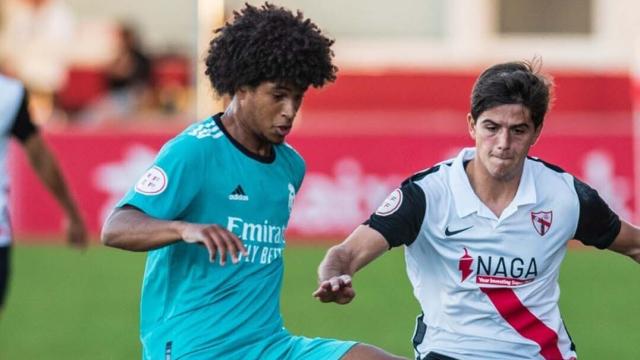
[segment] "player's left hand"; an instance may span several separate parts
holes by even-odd
[[[77,248],[82,249],[86,248],[88,244],[88,238],[86,226],[82,220],[79,216],[69,216],[69,222],[67,226],[67,240],[70,246]]]
[[[343,275],[331,277],[331,278],[320,282],[317,290],[312,295],[322,302],[335,302],[339,304],[346,304],[352,301],[355,296],[355,292],[352,286],[352,281],[351,276],[343,274]]]

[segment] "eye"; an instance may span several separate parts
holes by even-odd
[[[486,125],[485,128],[486,129],[489,131],[494,132],[498,130],[498,127],[494,125]]]
[[[277,101],[279,101],[285,98],[286,95],[283,93],[273,93],[273,98]]]
[[[526,131],[526,129],[524,128],[516,128],[512,130],[514,131],[513,132],[517,135],[521,135],[525,133]]]

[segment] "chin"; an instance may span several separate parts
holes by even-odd
[[[500,181],[509,181],[515,178],[515,172],[510,169],[503,168],[501,169],[493,169],[495,170],[490,172],[490,173],[493,178]]]

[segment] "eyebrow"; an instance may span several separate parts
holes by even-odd
[[[513,125],[509,127],[510,129],[519,128],[528,128],[531,126],[527,123],[522,123],[514,125]],[[500,126],[502,126],[501,125],[494,121],[488,118],[481,120],[481,123],[490,123],[491,125]]]
[[[280,90],[293,91],[293,89],[289,86],[282,84],[276,84],[278,85],[274,86],[273,90]]]

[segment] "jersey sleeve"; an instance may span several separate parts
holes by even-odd
[[[391,247],[395,247],[403,245],[410,245],[417,237],[421,229],[426,209],[426,197],[424,192],[421,187],[414,182],[409,180],[403,183],[401,187],[393,191],[383,202],[364,224],[374,229],[382,234]]]
[[[134,187],[129,190],[117,205],[118,208],[127,205],[134,206],[148,215],[158,219],[169,220],[180,219],[182,214],[192,202],[201,189],[203,176],[199,175],[204,172],[207,164],[197,139],[193,138],[181,137],[172,140],[162,148],[151,167],[143,174]]]
[[[10,130],[11,135],[15,136],[23,144],[29,137],[38,132],[37,128],[32,121],[30,114],[28,110],[28,94],[24,89],[23,92],[22,99],[13,123]]]
[[[574,185],[579,201],[579,217],[576,232],[574,237],[586,245],[590,245],[602,249],[609,247],[619,233],[621,228],[621,222],[617,214],[614,213],[594,189],[574,177]]]

